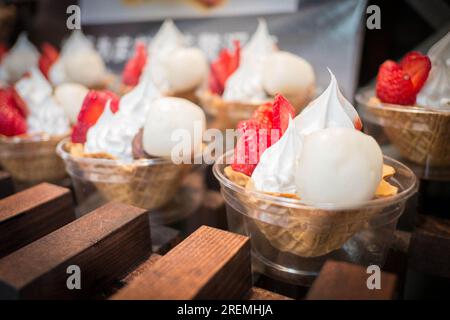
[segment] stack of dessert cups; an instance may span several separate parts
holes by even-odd
[[[0,66],[1,87],[0,92],[2,103],[3,121],[0,133],[0,162],[4,169],[11,173],[18,190],[37,183],[45,181],[65,184],[66,174],[62,160],[55,154],[56,146],[61,140],[70,135],[71,129],[70,124],[74,122],[75,117],[88,90],[85,86],[92,87],[104,87],[107,78],[104,64],[99,55],[94,49],[87,38],[79,31],[75,31],[64,44],[60,56],[56,48],[47,43],[42,44],[41,54],[28,39],[25,33],[21,34],[14,45],[7,53]]]
[[[309,285],[317,275],[325,261],[330,258],[365,265],[383,265],[396,228],[397,222],[404,209],[407,199],[413,195],[417,188],[416,176],[409,168],[397,161],[382,155],[381,150],[375,140],[359,131],[360,122],[356,111],[338,90],[334,77],[330,86],[295,118],[287,123],[273,124],[272,128],[280,129],[282,134],[279,140],[268,144],[268,148],[262,150],[256,165],[248,163],[248,157],[244,156],[243,163],[238,160],[243,150],[239,142],[234,150],[228,152],[217,159],[213,171],[221,185],[221,191],[226,201],[229,229],[251,237],[253,262],[255,270],[281,280],[302,285]],[[251,144],[252,137],[244,130],[242,139]],[[275,99],[273,114],[280,112]],[[286,119],[285,114],[275,116]]]
[[[315,75],[312,66],[304,59],[291,53],[279,50],[273,38],[268,32],[266,22],[260,18],[257,30],[250,40],[241,50],[239,42],[235,42],[235,48],[231,53],[227,48],[221,51],[216,61],[212,61],[208,86],[204,86],[197,91],[199,102],[211,120],[208,126],[223,130],[236,127],[239,121],[250,118],[253,113],[260,105],[271,101],[277,92],[282,94],[291,102],[297,113],[311,101],[315,94]]]
[[[450,32],[445,37],[435,44],[426,55],[416,52],[409,53],[398,64],[392,61],[385,62],[380,68],[377,79],[376,88],[368,87],[361,90],[356,97],[361,115],[366,125],[366,130],[376,138],[389,155],[405,160],[421,178],[436,180],[450,180],[450,146],[448,142],[450,138],[450,68],[448,64],[450,43]],[[401,86],[394,83],[390,86],[386,85],[386,78],[391,76],[390,68],[397,68],[396,72],[401,72],[408,79],[408,84],[401,84],[412,89],[400,94],[398,90],[404,90]]]

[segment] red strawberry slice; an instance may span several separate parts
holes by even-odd
[[[400,62],[400,66],[406,74],[410,76],[413,86],[415,94],[418,93],[423,86],[428,77],[429,73],[431,69],[431,62],[428,56],[422,54],[416,51],[412,51],[405,56]]]
[[[254,111],[252,115],[252,119],[257,121],[259,124],[261,128],[271,129],[273,127],[273,123],[274,111],[272,103],[269,102],[260,106]]]
[[[211,63],[210,69],[209,84],[209,88],[211,92],[221,95],[224,90],[225,84],[230,75],[238,68],[240,61],[240,41],[234,41],[234,52],[231,52],[227,49],[221,50],[217,59]]]
[[[383,102],[404,105],[411,105],[415,103],[416,97],[416,93],[413,84],[409,75],[405,73],[401,67],[396,62],[389,60],[380,65],[376,83],[376,93],[379,99]]]
[[[38,62],[39,68],[44,76],[48,79],[48,73],[51,66],[57,61],[59,57],[59,53],[57,49],[52,45],[46,42],[42,44],[41,49],[42,53],[40,57]]]
[[[141,42],[136,43],[134,56],[127,62],[124,68],[122,75],[122,81],[125,85],[134,86],[138,84],[139,80],[145,65],[147,61],[147,50],[145,44]]]
[[[295,109],[286,98],[279,94],[278,93],[275,97],[273,104],[273,128],[281,130],[281,135],[285,132],[289,124],[289,118],[290,116],[293,120],[295,116]]]
[[[19,112],[22,117],[26,118],[28,114],[28,109],[25,103],[13,87],[10,87],[6,88],[0,89],[0,103],[5,103],[9,106],[13,107],[14,108]]]
[[[84,100],[80,111],[78,115],[77,122],[73,128],[72,135],[72,142],[77,143],[82,143],[86,142],[86,135],[89,128],[95,124],[103,112],[107,101],[111,99],[110,109],[113,113],[117,112],[119,107],[119,97],[111,91],[106,90],[100,91],[92,90],[89,91]]]
[[[0,63],[1,63],[4,57],[8,51],[8,47],[3,43],[0,43]]]
[[[4,100],[0,100],[0,135],[10,136],[14,136],[26,133],[27,127],[25,118],[21,116],[18,110],[14,106],[10,105]]]

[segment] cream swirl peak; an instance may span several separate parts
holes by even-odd
[[[134,137],[143,126],[152,100],[159,96],[150,87],[153,85],[149,79],[144,78],[134,89],[121,98],[119,104],[119,109],[114,115],[110,109],[110,102],[109,100],[101,116],[95,125],[89,129],[85,146],[86,152],[91,153],[105,152],[125,161],[132,161],[132,141]],[[149,92],[153,92],[150,98]]]
[[[252,103],[257,103],[265,101],[269,98],[263,86],[263,80],[264,62],[268,55],[277,50],[272,36],[268,32],[267,25],[264,19],[259,19],[258,23],[258,27],[255,33],[243,49],[242,60],[238,68],[228,79],[225,85],[223,96],[224,100],[233,101],[244,101]]]
[[[439,41],[431,47],[427,54],[431,60],[432,66],[427,80],[417,96],[417,104],[427,107],[450,107],[450,32]]]
[[[20,96],[26,103],[30,112],[27,119],[29,133],[46,133],[52,135],[61,135],[69,132],[69,120],[61,106],[57,104],[52,95],[52,88],[40,71],[36,67],[30,68],[30,75],[22,79],[16,83],[15,88]]]
[[[360,122],[357,112],[351,104],[342,94],[339,89],[337,81],[333,73],[328,69],[330,73],[331,79],[330,83],[326,90],[317,98],[314,100],[295,118],[296,126],[301,134],[308,134],[312,132],[326,128],[335,127],[359,128]]]
[[[39,53],[35,46],[28,40],[27,34],[24,32],[19,35],[19,36],[16,42],[6,55],[1,66],[2,70],[2,74],[3,80],[8,81],[14,82],[20,79],[29,69],[38,65]]]
[[[151,42],[148,49],[149,53],[148,61],[141,76],[141,79],[145,77],[150,78],[153,83],[153,88],[163,95],[169,95],[194,89],[202,84],[206,79],[208,69],[205,55],[199,49],[187,46],[187,41],[175,25],[172,20],[166,20]]]

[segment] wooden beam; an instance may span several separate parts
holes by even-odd
[[[72,195],[68,189],[46,183],[43,183],[0,200],[0,258],[67,224],[75,219]]]
[[[98,289],[104,290],[112,282],[123,277],[129,270],[143,260],[147,258],[151,250],[150,231],[147,212],[143,209],[117,203],[109,203],[19,250],[14,252],[0,260],[0,298],[25,299],[39,299],[56,298],[60,299],[83,298],[95,295]],[[75,265],[81,269],[81,289],[68,289],[67,282],[70,275],[67,271],[68,267]]]
[[[11,175],[5,171],[0,171],[0,199],[2,199],[13,194],[14,192],[14,186],[12,180]]]
[[[389,273],[381,272],[381,277],[380,281],[381,289],[368,289],[367,284],[367,280],[370,275],[366,271],[366,267],[343,262],[338,262],[330,260],[326,262],[317,278],[314,282],[306,297],[307,300],[386,300],[394,298],[396,286],[396,276]]]
[[[158,260],[121,290],[112,298],[117,300],[142,299],[235,299],[244,297],[251,287],[251,276],[250,243],[249,238],[243,236],[209,227],[202,226],[185,240]]]

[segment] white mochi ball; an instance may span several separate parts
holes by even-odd
[[[165,157],[170,157],[174,148],[177,150],[188,150],[182,154],[189,157],[192,153],[201,151],[202,146],[203,134],[206,124],[205,115],[202,109],[195,104],[185,99],[173,97],[165,97],[154,100],[149,107],[143,133],[143,147],[146,152],[152,156]]]
[[[304,96],[309,94],[314,87],[315,81],[315,75],[312,66],[304,59],[291,53],[283,51],[279,51],[273,53],[268,56],[264,63],[263,82],[263,87],[269,94],[274,95],[278,93],[288,96]]]
[[[170,54],[166,68],[166,72],[171,92],[182,92],[191,90],[197,87],[206,79],[208,72],[208,67],[205,55],[203,53],[200,49],[194,48],[182,48],[184,49],[179,49]]]
[[[379,146],[373,138],[359,131],[348,128],[328,128],[310,134],[305,137],[302,152],[296,172],[296,182],[297,192],[301,199],[309,203],[343,205],[352,205],[372,199],[382,178],[383,155]]]
[[[54,97],[58,104],[62,106],[66,115],[69,119],[72,124],[76,123],[78,115],[82,105],[83,101],[87,94],[89,90],[84,86],[79,84],[73,83],[68,83],[57,86],[54,93]]]
[[[70,59],[65,59],[64,63],[66,76],[70,81],[78,83],[90,88],[101,85],[105,78],[105,66],[103,61],[99,54],[94,51],[90,50],[80,50],[70,55]]]

